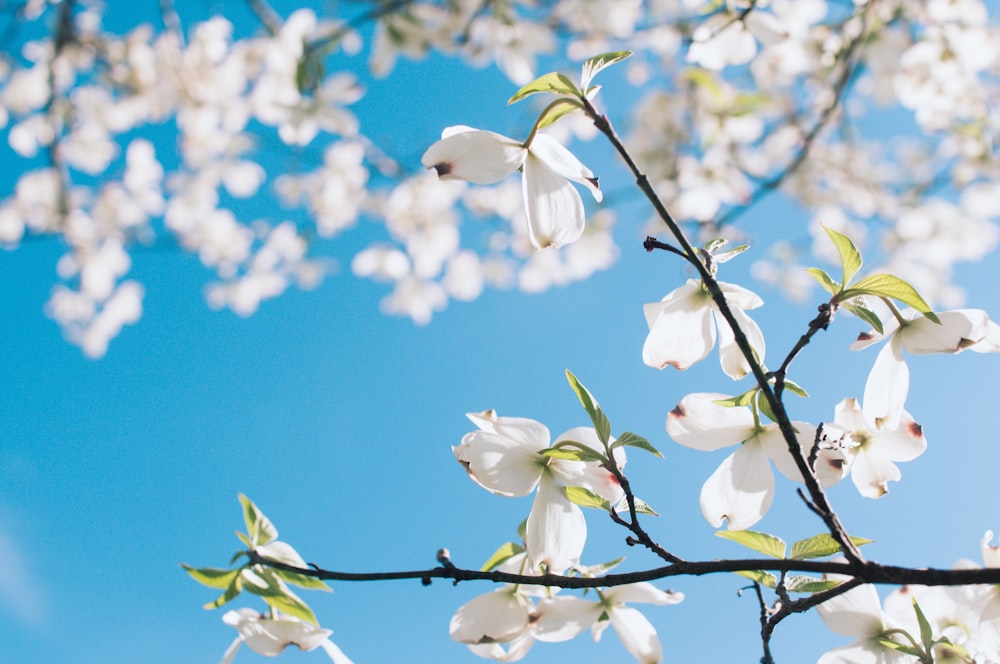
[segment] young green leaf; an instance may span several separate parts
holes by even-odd
[[[741,394],[729,398],[712,401],[714,403],[724,407],[741,407],[750,405],[759,388],[755,387]]]
[[[581,404],[589,415],[594,426],[597,434],[603,445],[607,445],[610,438],[610,424],[607,418],[587,388],[583,386],[574,374],[567,369],[566,374],[567,379],[571,387],[576,394]]]
[[[831,239],[836,247],[841,260],[843,272],[842,284],[846,286],[861,267],[862,263],[862,259],[861,255],[852,241],[845,235],[833,229],[823,225],[823,229]]]
[[[746,530],[724,530],[718,531],[714,535],[733,541],[753,550],[778,559],[784,559],[787,546],[783,540],[770,534]]]
[[[587,462],[591,461],[602,462],[606,461],[605,457],[599,453],[592,450],[581,445],[579,449],[561,446],[549,448],[539,451],[540,455],[551,458],[566,459],[566,460]]]
[[[841,306],[851,313],[867,323],[881,335],[883,331],[882,323],[878,316],[859,299],[856,299],[849,302],[842,303]]]
[[[570,501],[582,507],[594,508],[598,508],[610,511],[611,507],[610,503],[603,497],[583,487],[574,486],[564,487],[564,493]]]
[[[239,499],[243,508],[243,512],[251,547],[261,546],[277,538],[278,532],[276,528],[272,523],[257,507],[248,497],[241,493]]]
[[[552,124],[563,117],[573,112],[584,108],[583,104],[578,99],[572,98],[560,98],[547,106],[542,112],[536,122],[535,129],[536,131]]]
[[[813,267],[809,267],[804,270],[816,279],[823,288],[832,295],[839,293],[841,289],[841,285],[834,281],[830,275],[820,268]]]
[[[316,578],[298,573],[276,569],[274,571],[277,576],[286,582],[290,583],[303,588],[332,592],[332,589],[321,580]]]
[[[711,254],[729,242],[724,238],[716,238],[706,242],[704,246],[705,251]]]
[[[930,624],[915,598],[913,598],[912,603],[917,619],[920,631],[922,646],[929,652],[933,644],[933,630]]]
[[[533,94],[540,93],[550,93],[578,97],[583,96],[581,92],[565,74],[554,72],[550,72],[525,85],[510,98],[506,104],[510,105],[516,103]]]
[[[624,559],[624,557],[620,557],[611,561],[588,566],[578,566],[577,568],[584,577],[595,577],[604,575],[612,569],[618,566]]]
[[[623,432],[611,447],[614,449],[619,447],[630,446],[639,448],[651,453],[660,458],[664,456],[645,438],[631,432]]]
[[[934,322],[940,322],[929,305],[910,284],[899,278],[888,274],[876,274],[862,279],[842,294],[842,299],[846,300],[861,294],[866,294],[895,299],[912,307]]]
[[[785,579],[785,587],[789,592],[808,593],[816,593],[831,589],[840,585],[843,581],[828,579],[821,579],[805,576],[790,576]]]
[[[288,615],[297,618],[315,626],[319,626],[317,620],[314,614],[310,608],[302,599],[286,588],[285,587],[284,593],[270,596],[264,600],[275,609]]]
[[[803,398],[809,398],[809,393],[796,383],[786,378],[784,381],[785,390]]]
[[[777,582],[775,575],[769,572],[761,570],[747,570],[745,571],[737,571],[736,574],[752,580],[762,585],[772,589],[776,588]]]
[[[240,568],[232,569],[206,568],[194,568],[182,563],[182,567],[193,579],[206,586],[221,589],[229,587],[233,580],[240,572]]]
[[[481,567],[481,571],[486,572],[495,568],[510,558],[525,551],[524,547],[512,542],[507,542],[499,547]]]
[[[632,55],[632,51],[617,51],[598,55],[590,58],[583,63],[581,77],[581,88],[587,88],[590,84],[596,74],[604,69],[625,59]]]
[[[810,559],[824,557],[840,553],[840,547],[831,535],[827,532],[793,543],[789,558],[796,560]],[[852,542],[858,547],[875,541],[861,537],[851,537]]]
[[[768,401],[762,393],[758,393],[757,401],[757,405],[761,412],[773,422],[778,422],[777,418],[774,414]]]
[[[637,497],[633,497],[636,514],[643,514],[651,516],[660,516],[650,505],[643,500]],[[627,511],[627,498],[625,503]]]
[[[242,578],[237,574],[232,580],[222,595],[221,595],[213,602],[203,605],[204,609],[208,610],[217,608],[227,603],[239,595],[242,589]]]
[[[916,657],[919,659],[924,657],[924,653],[916,647],[901,644],[886,637],[879,637],[875,640],[885,648]]]
[[[750,248],[750,245],[740,245],[731,250],[718,254],[714,255],[714,259],[716,263],[721,264],[727,262],[732,259],[741,254]]]

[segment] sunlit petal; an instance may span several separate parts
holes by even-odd
[[[534,138],[529,149],[531,154],[541,161],[549,168],[564,178],[580,183],[589,189],[597,201],[601,201],[602,195],[592,171],[585,166],[568,150],[556,140],[546,134],[537,134]]]
[[[589,627],[599,618],[603,610],[599,603],[572,596],[558,596],[541,600],[536,607],[533,629],[537,640],[545,642],[559,642],[572,639]]]
[[[447,128],[443,133],[443,138],[430,146],[420,160],[426,168],[434,168],[441,179],[459,179],[478,184],[493,184],[514,172],[523,165],[527,151],[517,141],[492,132],[459,126]]]
[[[669,365],[681,370],[686,369],[708,355],[715,343],[716,333],[710,302],[700,290],[682,299],[673,299],[669,302],[651,305],[659,312],[644,343],[642,354],[644,363],[655,368],[661,369]]]
[[[817,608],[819,614],[829,629],[840,634],[857,638],[869,638],[878,634],[884,629],[884,620],[879,597],[873,585],[865,584],[852,589],[821,604]]]
[[[679,444],[704,451],[711,451],[739,443],[752,436],[754,432],[754,421],[752,413],[748,407],[726,407],[714,402],[730,398],[721,393],[695,393],[685,396],[680,403],[667,415],[666,428],[669,435]]]
[[[542,472],[544,460],[537,452],[506,437],[483,431],[474,431],[465,435],[460,445],[452,448],[457,460],[465,467],[471,479],[490,492],[507,496],[519,496],[526,495],[534,489]]]
[[[555,480],[546,472],[542,477],[527,521],[525,541],[529,563],[536,567],[544,563],[548,565],[550,571],[561,572],[579,563],[580,556],[585,545],[587,530],[585,518],[580,508],[569,500]]]
[[[703,514],[710,524],[717,528],[722,526],[723,521],[727,521],[727,529],[740,530],[748,528],[760,520],[770,507],[774,491],[774,481],[767,455],[757,441],[751,441],[744,444],[724,461],[705,483],[701,492],[700,503]]]
[[[916,354],[945,353],[956,353],[983,339],[987,335],[989,319],[985,311],[974,309],[941,312],[938,316],[940,324],[934,322],[924,316],[920,316],[906,323],[899,333],[904,347],[907,351]]]
[[[732,328],[716,309],[715,315],[718,331],[720,354],[720,361],[724,372],[732,379],[739,380],[751,371],[750,365],[735,342],[735,338]],[[765,342],[763,334],[756,322],[751,319],[745,312],[737,308],[732,308],[732,312],[741,329],[746,336],[751,348],[755,352],[758,363],[762,365],[765,357]]]
[[[661,646],[654,627],[643,614],[634,608],[622,606],[615,606],[609,613],[609,618],[622,644],[636,659],[641,664],[657,664],[662,661],[662,655]]]
[[[863,400],[863,412],[869,427],[878,430],[883,428],[894,429],[898,426],[908,392],[909,382],[909,370],[902,356],[901,342],[898,335],[882,348],[867,378]]]
[[[679,603],[685,598],[682,592],[664,591],[647,582],[638,582],[610,588],[603,593],[606,600],[612,603],[621,603],[636,602],[660,605],[670,605]]]
[[[536,248],[557,247],[573,242],[581,236],[585,227],[585,218],[583,205],[580,195],[571,183],[536,157],[529,153],[525,160],[522,185],[530,240]]]
[[[509,588],[502,588],[495,591],[479,595],[460,607],[451,619],[450,633],[452,640],[470,644],[511,641],[528,628],[531,608],[528,600]]]

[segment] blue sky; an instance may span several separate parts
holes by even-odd
[[[555,435],[587,421],[562,375],[568,367],[595,392],[616,431],[631,430],[646,436],[666,455],[662,460],[633,451],[627,469],[636,492],[664,516],[646,521],[651,534],[668,548],[689,559],[741,556],[741,548],[717,538],[698,510],[698,491],[726,453],[701,453],[672,444],[663,428],[665,415],[685,393],[741,390],[720,372],[715,355],[688,372],[657,371],[642,365],[640,351],[646,331],[640,305],[659,299],[689,276],[671,256],[642,251],[637,223],[621,222],[622,255],[616,267],[583,283],[535,296],[490,291],[471,304],[453,303],[426,328],[378,313],[382,288],[339,271],[312,292],[291,291],[247,319],[208,309],[201,294],[207,276],[196,258],[173,251],[138,252],[131,272],[146,288],[143,319],[114,340],[105,359],[90,361],[62,339],[57,325],[42,313],[63,248],[52,239],[34,239],[0,255],[0,569],[0,638],[3,662],[216,662],[236,633],[200,606],[215,594],[187,578],[178,565],[223,566],[239,545],[232,531],[243,528],[236,494],[248,493],[307,560],[343,571],[380,571],[432,567],[437,548],[448,547],[456,564],[475,568],[514,534],[531,501],[491,496],[468,480],[449,450],[472,427],[463,413],[488,409],[543,421]],[[903,481],[879,502],[862,499],[849,482],[835,488],[831,497],[852,534],[874,538],[867,555],[887,563],[946,566],[963,556],[978,560],[978,540],[987,528],[1000,528],[991,492],[1000,460],[991,413],[997,391],[996,357],[969,354],[909,358],[913,381],[907,407],[923,425],[930,446],[924,456],[903,466]],[[478,661],[446,636],[451,613],[488,585],[334,584],[334,594],[306,596],[341,648],[356,662]],[[453,66],[437,62],[402,66],[388,81],[370,82],[370,95],[357,108],[364,132],[397,136],[399,153],[418,155],[443,126],[461,122],[516,135],[530,128],[521,110],[502,107],[514,87],[492,69],[457,75]],[[668,661],[755,661],[759,656],[757,608],[738,577],[721,576],[659,584],[686,592],[684,604],[645,611],[658,628]],[[813,397],[793,404],[795,419],[830,420],[837,400],[860,395],[876,350],[854,354],[846,347],[864,325],[845,314],[796,361],[794,377]],[[824,650],[844,643],[812,615],[791,618],[777,630],[775,652],[780,662],[811,661]],[[754,315],[768,336],[768,358],[778,358],[805,329],[813,307],[793,307],[769,289],[758,288],[767,305]],[[792,484],[779,478],[775,507],[757,527],[790,541],[822,532],[821,524],[797,501]],[[626,654],[610,631],[597,646],[585,635],[568,644],[537,645],[528,662],[625,662]],[[589,512],[588,564],[628,555],[623,570],[658,565],[654,558],[624,547],[624,534],[598,512]],[[789,207],[770,202],[744,220],[753,235],[803,237],[807,216]],[[995,260],[961,269],[971,305],[999,312]],[[609,181],[624,177],[609,148],[590,146],[583,160]],[[754,250],[724,267],[723,280],[742,282],[755,255]],[[323,661],[323,655],[288,653],[283,661]],[[2,176],[8,191],[17,175],[9,158]],[[373,227],[362,225],[345,243],[362,242]],[[264,661],[244,648],[236,662]],[[234,606],[264,606],[242,596]]]

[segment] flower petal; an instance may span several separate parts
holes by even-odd
[[[505,587],[476,597],[459,608],[452,618],[450,624],[450,636],[454,641],[470,644],[511,641],[528,629],[531,605],[527,599],[509,587]]]
[[[763,300],[755,293],[738,285],[725,282],[718,282],[719,286],[729,303],[733,307],[745,310],[751,310],[759,307],[763,305]]]
[[[549,473],[543,473],[532,508],[527,520],[525,540],[529,564],[537,567],[545,563],[551,572],[559,573],[579,563],[586,539],[587,530],[585,518],[580,508],[569,500]]]
[[[739,380],[751,371],[750,365],[735,342],[735,337],[732,329],[717,309],[714,314],[718,329],[721,366],[724,372],[732,379]],[[756,356],[758,363],[762,365],[765,355],[765,340],[762,332],[756,322],[751,319],[743,310],[733,307],[732,312]]]
[[[817,609],[820,616],[829,629],[840,634],[857,638],[870,638],[880,633],[884,628],[884,620],[879,597],[873,585],[864,584],[820,604]]]
[[[659,605],[670,605],[680,603],[684,598],[683,593],[671,591],[664,591],[647,582],[638,582],[610,588],[602,592],[607,602],[618,604],[633,602],[649,603]]]
[[[761,445],[752,438],[726,459],[705,483],[701,491],[700,504],[704,517],[716,528],[720,528],[725,519],[729,530],[740,530],[748,528],[760,520],[769,508],[774,495],[774,480],[769,461]]]
[[[604,610],[599,603],[572,596],[557,596],[540,600],[533,615],[536,618],[533,627],[536,640],[546,642],[560,642],[574,638],[594,623]]]
[[[507,437],[483,431],[474,431],[465,435],[460,445],[452,448],[457,460],[465,467],[471,479],[484,488],[493,493],[506,496],[525,496],[534,489],[543,470],[544,460],[537,452]],[[540,449],[548,446],[544,445]]]
[[[710,297],[699,288],[693,291],[687,285],[676,290],[685,290],[684,297],[672,297],[668,295],[664,302],[645,306],[658,312],[643,346],[642,354],[644,363],[660,370],[669,364],[682,371],[706,357],[714,345],[716,334]],[[647,312],[647,321],[651,318]]]
[[[654,627],[643,614],[634,608],[622,606],[616,606],[608,611],[609,618],[622,644],[631,655],[641,664],[659,664],[662,660],[662,652],[660,643]]]
[[[580,183],[589,189],[597,201],[602,201],[602,194],[592,171],[585,166],[567,149],[561,144],[550,136],[539,133],[534,138],[528,152],[541,161],[549,168],[566,179]]]
[[[478,184],[493,184],[514,172],[523,165],[527,151],[517,141],[492,132],[458,126],[445,129],[442,139],[431,145],[421,158],[421,163],[427,168],[436,170],[441,179],[459,179]]]
[[[704,451],[711,451],[742,442],[754,434],[754,420],[750,409],[745,407],[725,407],[714,402],[730,398],[726,395],[718,393],[694,393],[686,396],[679,403],[667,416],[666,429],[669,435],[679,444]]]
[[[908,392],[909,382],[909,374],[908,367],[903,359],[900,339],[897,334],[881,350],[867,378],[863,400],[863,410],[868,428],[876,430],[897,428]]]
[[[522,186],[530,240],[536,248],[558,247],[575,241],[581,236],[585,228],[584,208],[580,195],[570,182],[529,152],[524,162]]]
[[[325,640],[319,645],[329,656],[335,664],[353,664],[352,660],[346,656],[346,654],[330,640]]]
[[[940,324],[934,322],[924,316],[920,316],[906,323],[899,333],[904,348],[913,354],[956,353],[974,344],[987,336],[989,319],[985,311],[976,309],[941,312],[938,316]]]

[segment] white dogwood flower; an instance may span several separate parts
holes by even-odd
[[[229,611],[223,615],[223,621],[237,629],[239,636],[225,652],[220,664],[231,664],[239,647],[244,643],[256,653],[271,657],[279,655],[290,645],[294,645],[303,651],[311,651],[321,647],[335,664],[352,664],[351,660],[330,640],[331,630],[323,629],[290,617],[270,618],[247,607]]]
[[[536,248],[557,247],[573,242],[581,236],[585,227],[585,215],[581,197],[569,181],[579,182],[590,190],[598,202],[602,198],[597,179],[576,157],[554,139],[544,134],[535,134],[528,145],[495,133],[460,125],[446,128],[442,134],[442,139],[430,146],[420,161],[427,168],[433,168],[441,178],[462,180],[477,184],[494,184],[519,169],[523,172],[522,187],[530,240]]]
[[[690,279],[687,283],[668,294],[661,302],[644,305],[644,313],[650,330],[643,347],[643,360],[647,365],[660,369],[668,365],[684,370],[706,357],[715,345],[717,332],[719,339],[721,364],[724,372],[736,381],[750,372],[750,366],[735,343],[733,331],[722,316],[708,292],[699,280]],[[760,327],[743,311],[763,306],[761,298],[747,289],[731,284],[718,282],[728,301],[733,314],[761,362],[765,352],[765,342]]]

